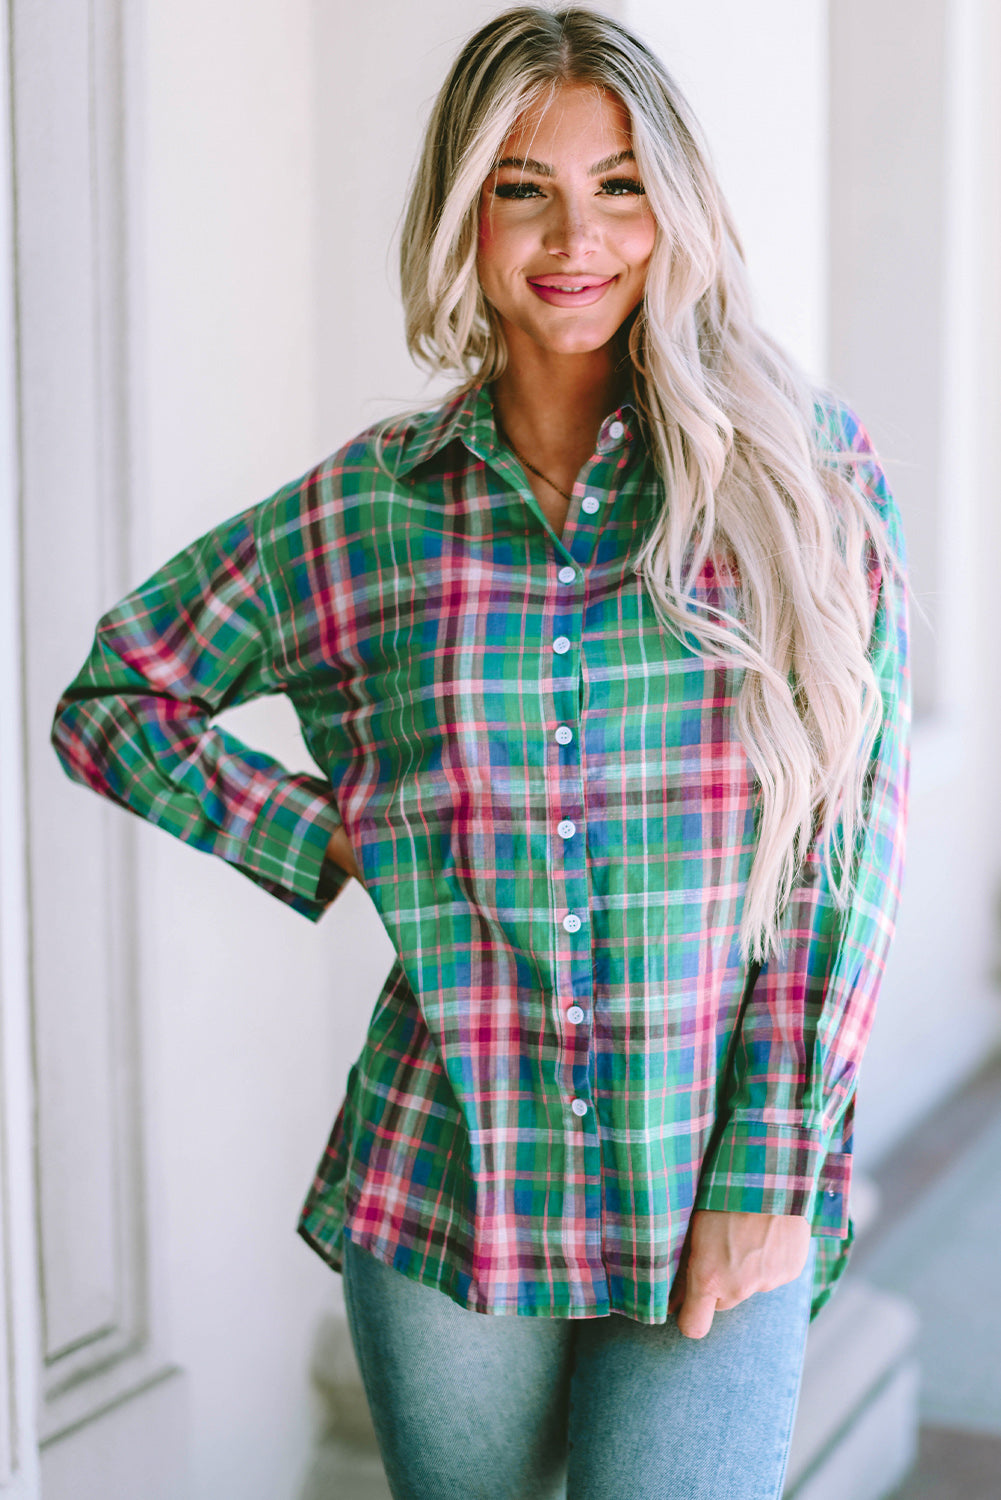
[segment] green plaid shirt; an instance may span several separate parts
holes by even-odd
[[[403,1273],[480,1312],[584,1318],[614,1312],[661,1324],[693,1208],[805,1215],[819,1240],[812,1311],[815,1317],[844,1269],[855,1232],[848,1208],[855,1089],[895,920],[903,865],[910,713],[906,597],[871,564],[872,648],[886,715],[873,760],[857,897],[847,913],[836,911],[816,849],[783,917],[786,958],[746,968],[737,935],[754,847],[756,781],[735,726],[741,670],[700,657],[660,626],[632,560],[664,497],[629,403],[609,414],[575,486],[561,539],[543,515],[513,454],[498,441],[488,387],[477,386],[391,429],[380,464],[370,428],[271,496],[207,531],[101,617],[88,658],[57,704],[51,739],[69,776],[234,868],[314,922],[350,878],[323,858],[332,832],[344,826],[370,897],[397,951],[296,1226],[309,1246],[340,1270],[345,1235]],[[275,692],[289,695],[319,774],[292,771],[211,722],[225,707]],[[858,472],[902,552],[901,519],[863,426],[844,406],[817,411],[830,443],[868,454]],[[733,579],[707,564],[695,589],[700,600],[733,610]]]

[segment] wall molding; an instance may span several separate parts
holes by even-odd
[[[78,667],[79,644],[67,658],[65,641],[88,642],[98,615],[127,588],[130,528],[130,397],[125,4],[120,0],[69,1],[43,6],[11,0],[21,447],[21,591],[24,599],[22,668],[26,779],[29,986],[35,1093],[34,1175],[40,1336],[38,1434],[41,1447],[155,1382],[170,1370],[152,1329],[137,936],[135,828],[117,809],[83,792],[65,776],[48,739],[57,696]]]

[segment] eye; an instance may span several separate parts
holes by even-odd
[[[602,184],[602,190],[612,190],[610,195],[614,196],[635,195],[642,195],[646,193],[642,184],[636,179],[623,177],[615,179],[606,179]]]
[[[536,185],[532,183],[523,181],[513,183],[497,184],[494,189],[494,195],[505,199],[522,199],[537,195],[541,192]]]

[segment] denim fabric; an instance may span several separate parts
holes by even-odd
[[[817,1241],[815,1237],[799,1278],[718,1313],[703,1339],[682,1336],[672,1314],[665,1324],[643,1324],[619,1314],[571,1319],[476,1313],[384,1263],[346,1239],[343,1280],[349,1324],[393,1500],[777,1500],[781,1495],[803,1369]]]

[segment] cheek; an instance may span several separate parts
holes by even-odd
[[[481,279],[484,283],[498,288],[508,280],[512,272],[524,262],[524,246],[518,231],[510,226],[505,226],[499,218],[484,211],[480,216],[478,224],[477,267]]]
[[[505,265],[510,258],[510,247],[502,225],[488,212],[481,212],[478,225],[477,268],[481,278],[489,285],[502,276]]]
[[[486,299],[495,306],[504,300],[504,285],[503,270],[505,258],[503,248],[503,235],[499,233],[496,219],[492,223],[489,214],[481,214],[478,229],[476,272],[481,290]]]
[[[643,220],[626,229],[620,241],[620,247],[624,257],[634,266],[645,266],[653,250],[656,237],[656,226],[648,220]]]
[[[509,223],[505,223],[505,215],[502,209],[498,211],[498,206],[485,201],[480,207],[478,217],[478,248],[480,252],[499,260],[509,257],[518,238],[517,230]]]
[[[606,245],[628,265],[636,265],[646,261],[651,253],[656,239],[657,225],[650,210],[636,210],[615,215],[608,215],[604,226]]]

